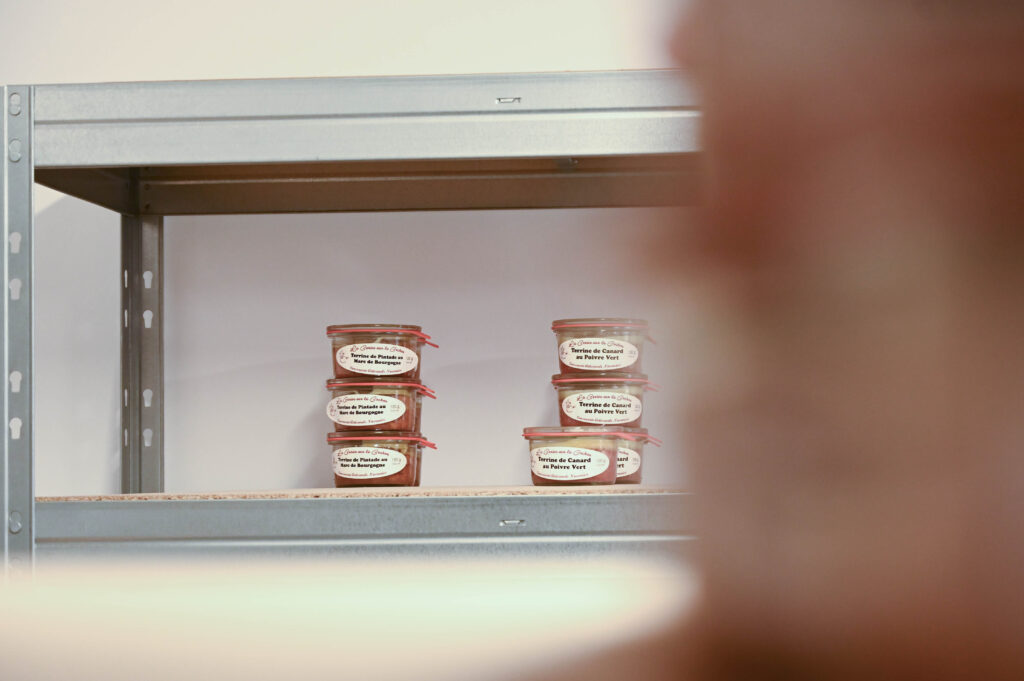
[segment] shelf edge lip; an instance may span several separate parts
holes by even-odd
[[[239,121],[215,120],[204,122],[146,122],[118,125],[64,124],[40,126],[36,136],[36,168],[142,167],[155,166],[312,163],[319,162],[414,162],[556,158],[663,156],[699,152],[699,113],[672,110],[609,115],[583,113],[571,114],[408,117],[400,119],[374,118],[314,118],[300,123],[269,118]]]
[[[382,500],[439,500],[450,501],[456,499],[485,500],[500,499],[617,499],[681,497],[693,496],[692,491],[654,488],[650,490],[611,492],[579,492],[563,491],[548,493],[539,492],[517,493],[513,492],[503,493],[498,489],[494,493],[474,494],[456,494],[374,493],[363,495],[356,494],[292,495],[276,493],[243,492],[162,494],[120,495],[37,496],[36,504],[123,504],[169,502],[173,503],[188,502],[237,502],[246,501],[269,502],[308,502]]]
[[[616,115],[633,116],[667,114],[699,118],[703,111],[697,106],[678,105],[680,106],[602,107],[565,109],[553,108],[523,108],[514,112],[477,109],[452,111],[428,110],[408,112],[396,111],[385,111],[358,113],[343,113],[321,112],[298,114],[235,114],[215,116],[145,117],[39,119],[34,121],[35,127],[141,125],[145,124],[160,125],[209,123],[264,122],[286,122],[352,120],[398,119],[465,118],[475,117],[520,119],[529,116],[612,116]]]
[[[39,539],[38,543],[52,546],[61,545],[95,545],[114,544],[137,545],[154,544],[183,545],[187,544],[280,545],[296,544],[325,546],[339,544],[362,546],[374,546],[400,544],[405,545],[523,543],[549,544],[562,543],[568,544],[605,543],[613,544],[638,543],[690,542],[698,540],[697,535],[689,531],[669,532],[658,530],[647,532],[628,532],[618,531],[605,533],[591,532],[570,533],[556,532],[499,536],[495,534],[472,533],[458,534],[417,535],[299,536],[274,536],[262,537],[243,535],[221,535],[201,537],[158,536],[142,537],[95,536],[91,537],[46,537]]]
[[[175,119],[203,116],[223,117],[245,112],[266,115],[293,113],[358,113],[383,115],[389,112],[462,111],[481,109],[505,113],[546,106],[561,110],[583,110],[618,105],[629,109],[656,106],[696,106],[696,95],[681,71],[670,69],[639,70],[404,76],[253,79],[35,85],[37,102],[36,122],[71,121],[77,117],[122,119],[171,117]]]
[[[311,83],[373,81],[401,81],[481,79],[490,78],[560,78],[568,76],[626,76],[642,74],[678,76],[683,73],[681,69],[674,67],[653,67],[648,68],[598,69],[534,71],[511,71],[413,74],[370,74],[343,76],[312,76],[184,79],[109,81],[34,83],[10,83],[9,86],[29,86],[53,88],[88,88],[106,86],[172,85],[193,84],[216,84],[233,83],[266,85],[279,82],[292,83]]]

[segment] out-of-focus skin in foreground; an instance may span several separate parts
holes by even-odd
[[[674,49],[701,94],[707,178],[701,225],[659,252],[670,254],[701,300],[696,342],[689,348],[691,392],[686,419],[698,516],[698,563],[703,576],[703,600],[693,621],[661,639],[565,673],[567,678],[715,679],[1024,679],[1024,3],[980,0],[697,0],[675,38]]]

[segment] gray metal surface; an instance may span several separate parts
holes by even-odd
[[[4,394],[3,403],[4,447],[0,483],[3,506],[3,543],[0,552],[0,568],[31,563],[35,536],[33,463],[32,456],[32,322],[33,270],[32,252],[33,218],[32,198],[33,192],[33,92],[27,85],[3,88],[3,169],[0,173],[0,210],[3,216],[3,305],[3,367]]]
[[[90,557],[149,557],[166,554],[196,557],[205,556],[361,555],[366,556],[413,555],[519,556],[563,554],[605,555],[609,553],[679,554],[690,540],[686,493],[654,493],[650,494],[445,497],[260,499],[127,501],[44,501],[38,503],[38,552],[40,561]]]
[[[696,100],[674,71],[625,71],[613,72],[363,78],[140,83],[37,86],[37,165],[41,168],[96,167],[140,167],[162,165],[238,164],[362,160],[540,158],[688,153],[696,150]]]
[[[539,559],[603,560],[618,558],[635,559],[665,559],[680,561],[692,559],[693,537],[647,535],[635,537],[610,535],[590,537],[540,537],[528,536],[504,538],[492,537],[440,537],[428,540],[398,539],[321,540],[313,539],[263,539],[220,541],[179,540],[175,541],[158,540],[139,542],[74,542],[37,544],[35,564],[45,567],[72,562],[97,561],[122,563],[127,561],[160,562],[179,560],[191,563],[206,561],[224,562],[292,559],[327,560],[445,560],[498,559],[502,560]]]
[[[36,146],[39,183],[126,214],[156,215],[453,209],[659,206],[693,204],[697,180],[696,101],[676,71],[623,71],[617,72],[107,84],[38,86]]]
[[[162,270],[163,218],[158,216],[137,217],[125,214],[122,218],[122,303],[121,348],[122,392],[122,472],[121,491],[125,493],[163,492],[163,277]]]

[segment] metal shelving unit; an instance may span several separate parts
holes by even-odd
[[[672,70],[541,74],[8,86],[3,88],[3,162],[0,166],[3,241],[4,399],[3,465],[0,469],[0,507],[5,519],[0,562],[5,564],[76,552],[231,547],[259,552],[383,546],[430,551],[439,547],[520,552],[525,545],[556,551],[582,544],[605,551],[646,542],[675,547],[685,534],[678,525],[686,499],[681,493],[521,494],[513,490],[403,496],[400,500],[365,496],[229,498],[35,501],[32,472],[32,189],[34,181],[122,214],[123,313],[122,326],[122,492],[161,492],[163,467],[162,233],[164,216],[192,214],[683,205],[692,201],[697,181],[696,100]]]

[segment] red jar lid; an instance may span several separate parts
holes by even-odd
[[[415,389],[419,392],[428,397],[436,399],[436,393],[431,389],[420,383],[407,381],[402,381],[387,377],[362,376],[358,377],[334,378],[326,380],[327,390],[342,389],[348,387],[406,387]]]
[[[418,443],[432,449],[437,449],[436,444],[425,439],[421,433],[406,431],[391,432],[380,430],[367,430],[363,431],[333,432],[327,435],[327,444],[335,444],[348,441],[408,441]]]
[[[656,446],[661,447],[663,443],[660,439],[651,436],[646,428],[628,427],[623,427],[621,430],[628,433],[636,435],[637,439],[641,439],[646,443],[650,443]]]
[[[439,347],[431,341],[431,336],[422,332],[421,326],[415,325],[387,324],[345,324],[328,326],[326,332],[328,336],[340,335],[356,333],[411,335],[419,338],[432,347]]]

